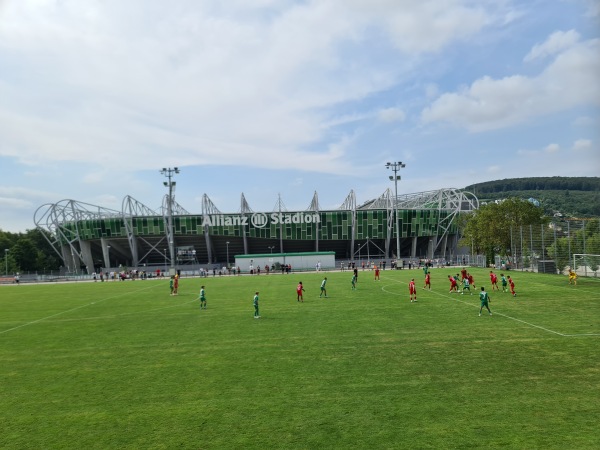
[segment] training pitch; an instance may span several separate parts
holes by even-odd
[[[433,268],[431,291],[423,289],[423,270],[382,271],[378,282],[373,271],[359,271],[357,290],[351,290],[351,272],[302,273],[181,279],[178,296],[169,296],[169,279],[0,286],[0,449],[46,448],[101,449],[179,448],[303,448],[379,449],[384,448],[489,448],[600,449],[600,279],[579,277],[577,286],[569,286],[567,277],[509,271],[516,284],[517,297],[490,290],[489,269],[469,269],[475,276],[473,295],[450,294],[447,275],[459,272],[460,268]],[[493,315],[479,314],[479,287],[484,285],[490,296]],[[418,290],[418,301],[411,304],[407,285],[414,277]],[[202,284],[206,286],[207,310],[199,309],[198,293]],[[253,295],[259,290],[260,319],[254,319]],[[296,286],[300,280],[305,285],[304,302],[297,302]],[[319,298],[322,277],[327,276],[327,298]]]

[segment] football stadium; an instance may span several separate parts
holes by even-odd
[[[33,215],[36,226],[49,232],[49,241],[62,260],[65,272],[88,273],[120,267],[135,269],[168,267],[172,270],[232,265],[237,255],[277,256],[310,252],[333,252],[335,260],[418,258],[449,258],[456,254],[458,243],[457,216],[478,209],[479,203],[474,194],[451,188],[396,196],[389,188],[378,198],[357,205],[355,192],[351,191],[337,209],[322,210],[316,191],[305,211],[288,211],[281,197],[277,199],[273,211],[254,212],[242,192],[239,210],[235,212],[222,212],[204,193],[201,214],[190,212],[174,200],[173,190],[174,182],[168,181],[169,193],[164,196],[161,207],[156,211],[128,195],[123,199],[121,211],[72,200],[65,200],[40,206]]]

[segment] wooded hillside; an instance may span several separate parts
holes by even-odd
[[[465,190],[473,193],[479,198],[480,202],[485,202],[512,197],[526,199],[533,198],[540,202],[546,214],[550,216],[560,213],[568,217],[595,217],[600,216],[600,177],[535,177],[533,178],[520,178],[499,180],[475,184],[465,187]]]

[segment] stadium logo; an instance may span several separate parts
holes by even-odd
[[[258,228],[262,228],[266,226],[268,222],[268,216],[264,213],[254,213],[251,217],[251,222],[254,227]]]
[[[268,215],[264,213],[254,213],[250,218],[251,225],[256,228],[263,228],[270,224],[276,225],[281,224],[300,224],[321,223],[318,213],[302,213],[298,212],[293,214],[285,213],[272,213]],[[204,215],[203,218],[202,226],[248,226],[248,216],[238,215],[225,215],[219,214],[217,215]]]

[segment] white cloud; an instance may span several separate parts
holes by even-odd
[[[440,121],[448,122],[475,131],[481,131],[501,128],[529,121],[537,117],[583,105],[600,106],[600,86],[597,82],[597,75],[600,71],[600,40],[594,39],[573,46],[561,53],[536,78],[517,75],[496,79],[486,76],[455,93],[445,93],[433,102],[431,106],[423,110],[421,117],[425,123]]]
[[[570,30],[566,32],[558,31],[549,36],[545,42],[541,44],[536,44],[524,58],[525,63],[539,58],[543,58],[554,55],[561,52],[577,43],[579,41],[580,35],[574,30]]]
[[[545,152],[550,153],[556,153],[560,151],[560,145],[555,143],[551,144],[549,144],[544,150]]]
[[[0,206],[8,208],[26,210],[32,208],[33,204],[29,201],[23,199],[17,198],[12,198],[0,197]]]
[[[97,184],[102,183],[106,181],[107,176],[109,177],[111,176],[107,173],[103,172],[89,172],[91,173],[84,174],[82,180],[84,182],[90,184]]]
[[[541,16],[537,5],[513,0],[310,0],[301,2],[286,0],[178,1],[168,5],[159,0],[83,2],[74,0],[0,1],[0,178],[5,186],[49,186],[55,191],[7,193],[0,188],[0,197],[34,205],[72,197],[118,210],[126,192],[156,208],[165,194],[156,168],[178,166],[184,169],[178,181],[177,201],[191,211],[203,189],[225,209],[236,210],[240,190],[247,189],[252,204],[263,201],[269,210],[279,189],[301,178],[303,188],[288,189],[285,200],[305,207],[315,186],[332,197],[322,203],[340,202],[351,188],[360,196],[380,195],[388,178],[381,175],[381,161],[400,159],[408,163],[400,189],[411,192],[480,181],[498,176],[592,174],[598,117],[598,47],[593,19],[585,19],[582,2],[549,2]],[[471,149],[468,172],[447,171],[447,149]],[[536,124],[503,134],[473,135],[451,127],[422,126],[442,120],[477,132],[528,123]],[[563,150],[577,147],[587,163],[543,150],[549,142],[561,143]],[[574,141],[570,125],[585,126],[575,136],[590,137],[593,146],[565,144]],[[559,111],[565,127],[543,122]],[[425,103],[429,104],[417,126],[411,120]],[[12,208],[2,208],[3,225],[11,219]],[[20,209],[28,225],[34,211]],[[518,162],[506,173],[505,161]],[[549,38],[526,43],[533,35]],[[257,183],[242,181],[256,173]],[[576,115],[589,117],[591,121],[575,120]],[[537,150],[516,152],[525,145]],[[373,122],[391,120],[391,127]],[[523,65],[524,54],[532,63]]]
[[[596,118],[596,120],[588,116],[579,116],[581,117],[577,117],[573,122],[573,126],[589,126],[597,124],[599,129],[600,128],[600,124]]]
[[[444,4],[434,1],[327,1],[296,4],[261,1],[248,4],[242,2],[202,3],[166,10],[162,1],[81,3],[77,2],[8,2],[0,32],[0,52],[4,49],[27,76],[0,80],[0,97],[6,100],[0,108],[0,155],[15,157],[22,163],[34,165],[53,160],[89,162],[108,167],[117,156],[124,167],[148,168],[165,164],[166,156],[176,150],[183,164],[241,164],[264,167],[293,167],[297,158],[325,172],[340,173],[351,171],[340,153],[315,155],[305,149],[323,140],[328,109],[342,103],[358,100],[393,86],[399,74],[411,67],[420,53],[436,51],[478,32],[493,19],[485,9],[461,0],[452,0]],[[378,55],[370,50],[374,38],[379,46],[397,48],[404,64],[392,64],[388,54]],[[381,120],[403,120],[403,111],[382,111]]]
[[[379,110],[378,115],[379,120],[386,123],[395,122],[401,122],[405,120],[406,115],[401,109],[392,107],[393,108],[386,108]]]
[[[482,6],[475,6],[469,3],[458,0],[448,0],[444,2],[432,1],[406,0],[402,2],[391,0],[377,0],[368,2],[357,1],[365,15],[375,15],[380,17],[395,46],[404,53],[409,54],[438,51],[446,46],[448,42],[465,39],[479,31],[493,20],[489,12]]]
[[[586,151],[591,149],[592,147],[592,141],[588,139],[579,139],[574,142],[572,149],[574,151]]]
[[[37,201],[49,201],[53,199],[56,200],[57,193],[49,190],[41,190],[28,188],[17,186],[0,185],[0,196],[6,199],[10,198],[19,200],[20,199],[34,199]]]

